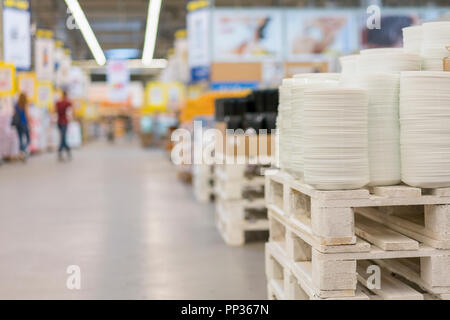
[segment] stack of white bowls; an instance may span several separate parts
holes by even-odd
[[[304,93],[304,117],[303,121],[304,127],[304,181],[317,189],[326,190],[358,189],[369,183],[368,134],[368,100],[366,91],[359,89],[333,88],[322,89],[307,89]]]
[[[405,72],[401,74],[400,106],[401,142],[402,179],[406,184],[417,187],[429,188],[450,187],[450,72],[424,72]]]
[[[401,182],[400,147],[399,106],[399,95],[400,77],[398,74],[386,73],[380,73],[376,74],[369,74],[361,76],[361,87],[367,90],[369,103],[368,122],[370,177],[370,186],[394,185]]]
[[[291,132],[291,124],[292,114],[291,99],[292,85],[294,81],[293,79],[284,79],[279,89],[279,110],[277,122],[277,125],[279,137],[279,144],[278,148],[280,168],[287,170],[291,169],[290,168],[290,144],[293,144],[290,136]]]
[[[317,73],[315,74],[301,74],[294,76],[294,82],[292,88],[292,123],[291,140],[293,144],[290,147],[290,156],[289,156],[291,163],[291,171],[298,179],[303,179],[304,164],[303,131],[304,119],[303,115],[304,99],[304,92],[306,88],[337,87],[339,83],[338,82],[340,75],[336,73]]]
[[[421,53],[423,61],[422,70],[433,71],[443,71],[443,58],[450,56],[450,53],[446,50],[446,46],[450,45],[450,21],[443,21],[441,22],[436,22],[424,23],[422,27],[423,29],[423,37],[422,42]]]
[[[403,31],[403,48],[405,53],[421,54],[422,40],[422,26],[410,26],[412,27],[407,27],[402,29]]]
[[[358,62],[358,73],[363,74],[370,74],[382,72],[392,72],[397,73],[403,71],[419,71],[421,67],[421,57],[417,54],[407,53],[403,52],[403,49],[393,48],[382,48],[380,49],[374,49],[362,50]]]

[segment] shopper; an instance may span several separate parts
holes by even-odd
[[[25,93],[21,93],[15,106],[14,110],[14,114],[13,118],[12,125],[15,126],[18,134],[21,156],[24,161],[28,158],[28,147],[30,143],[30,137],[29,122],[27,97]]]
[[[56,104],[56,110],[58,118],[58,127],[60,134],[60,145],[58,151],[58,158],[61,162],[63,159],[63,152],[65,149],[70,160],[72,157],[71,150],[67,143],[68,114],[68,110],[72,107],[72,104],[68,98],[66,90],[62,92],[62,97]]]

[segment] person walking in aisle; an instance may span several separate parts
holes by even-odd
[[[13,120],[11,125],[15,126],[18,134],[20,148],[22,160],[26,161],[28,154],[28,147],[30,143],[29,117],[28,114],[28,104],[27,97],[25,93],[21,93],[16,104],[15,104]]]
[[[68,146],[66,138],[68,125],[68,118],[67,111],[72,107],[72,103],[70,101],[67,96],[67,92],[63,91],[62,97],[56,104],[56,110],[58,118],[58,127],[60,134],[60,145],[58,151],[58,158],[61,162],[63,159],[63,152],[65,149],[70,160],[72,158],[71,151],[70,147]]]

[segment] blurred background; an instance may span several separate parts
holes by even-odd
[[[216,128],[216,122],[228,121],[228,128],[233,128],[233,119],[224,119],[224,113],[239,115],[239,108],[248,108],[247,123],[254,128],[274,130],[278,101],[278,89],[283,79],[300,73],[340,72],[338,58],[368,48],[403,47],[402,28],[429,21],[450,20],[450,3],[445,0],[370,1],[366,0],[197,0],[1,0],[0,30],[0,275],[0,299],[80,299],[266,299],[263,243],[257,242],[241,248],[227,247],[215,229],[214,206],[208,201],[215,195],[208,168],[194,167],[188,163],[175,166],[170,161],[172,131],[182,127],[193,134],[195,120],[199,120],[204,128]],[[67,289],[67,266],[79,266],[82,274],[81,290]],[[368,28],[378,13],[370,5],[379,7],[381,28]],[[67,156],[60,150],[62,138],[72,150]],[[19,102],[21,93],[26,95],[26,105]],[[12,127],[17,113],[19,124]]]

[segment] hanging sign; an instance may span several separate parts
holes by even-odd
[[[40,107],[46,108],[50,110],[53,108],[54,100],[53,83],[49,81],[39,81],[37,85],[37,106]]]
[[[45,30],[39,29],[36,34],[35,49],[35,67],[38,80],[51,81],[54,79],[55,65],[55,43],[53,39],[53,32],[49,30]]]
[[[4,62],[0,62],[0,97],[5,97],[14,95],[15,91],[15,69],[14,65],[5,63]]]
[[[3,39],[4,61],[14,64],[18,70],[27,71],[31,69],[31,45],[30,6],[28,0],[3,0]]]
[[[129,90],[130,74],[127,61],[125,60],[110,60],[108,63],[107,70],[108,92],[108,97],[111,102],[126,102],[129,97]]]
[[[29,102],[35,102],[37,98],[37,80],[36,75],[33,71],[28,73],[19,73],[17,79],[18,77],[17,83],[18,81],[18,89],[19,93],[25,93],[27,97]]]

